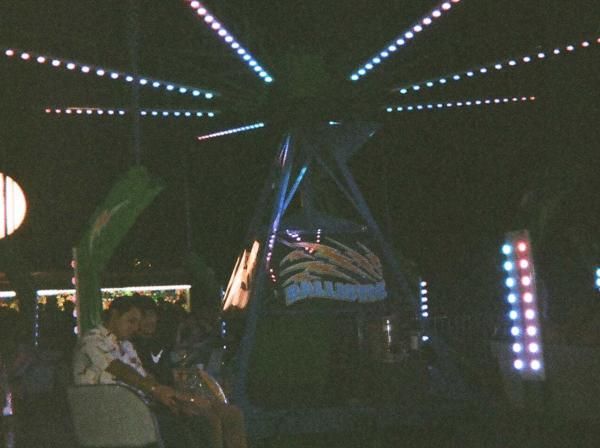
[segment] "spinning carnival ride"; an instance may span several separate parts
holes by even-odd
[[[536,101],[536,92],[514,92],[497,96],[475,95],[452,100],[402,101],[398,100],[477,79],[585,51],[598,51],[600,36],[576,36],[576,40],[535,47],[445,74],[386,86],[388,92],[381,93],[377,77],[390,63],[459,9],[468,14],[469,0],[449,0],[434,4],[399,34],[383,41],[376,55],[358,62],[348,74],[333,72],[325,52],[287,49],[280,72],[275,60],[271,67],[220,20],[216,4],[188,0],[164,7],[185,7],[191,17],[215,36],[206,36],[207,47],[219,40],[263,85],[248,94],[245,82],[227,72],[229,90],[240,94],[232,98],[217,90],[140,74],[134,62],[130,72],[17,46],[5,46],[2,51],[5,58],[132,86],[131,107],[47,105],[41,110],[48,115],[131,117],[134,130],[142,119],[159,118],[237,120],[238,126],[213,129],[195,137],[199,142],[236,133],[266,129],[278,135],[281,141],[246,236],[244,251],[236,265],[224,298],[224,307],[245,309],[245,326],[235,366],[232,398],[245,409],[250,429],[259,435],[280,431],[323,430],[338,426],[350,427],[357,416],[416,418],[430,412],[434,400],[438,411],[467,402],[470,396],[440,338],[426,325],[427,310],[418,298],[419,282],[409,274],[387,242],[347,165],[351,157],[381,126],[386,117],[401,113],[493,107]],[[141,107],[139,93],[143,88],[178,96],[188,101],[185,107]],[[137,50],[136,18],[143,3],[131,0],[131,49]],[[190,107],[189,101],[215,101],[223,99],[220,109]],[[425,355],[420,343],[425,333],[436,357],[435,364]],[[322,206],[324,190],[336,198],[338,208]],[[140,162],[139,135],[134,142],[137,147],[136,162]],[[388,396],[375,396],[382,387]],[[380,385],[400,383],[397,387]]]

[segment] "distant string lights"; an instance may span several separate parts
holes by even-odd
[[[399,36],[391,42],[375,56],[370,59],[350,75],[351,81],[357,81],[364,77],[375,69],[379,65],[410,42],[419,33],[423,31],[446,13],[451,10],[453,4],[457,4],[461,0],[445,0],[437,6],[426,15],[412,25]]]
[[[63,69],[88,75],[95,75],[99,77],[131,84],[135,83],[142,86],[165,90],[171,92],[207,99],[211,99],[218,93],[201,88],[193,87],[136,75],[98,66],[90,65],[61,58],[29,52],[12,48],[5,48],[3,53],[6,57],[11,58],[19,59],[26,62],[34,62],[58,69]]]
[[[512,97],[493,98],[477,99],[472,99],[456,101],[443,101],[411,105],[388,106],[385,110],[389,113],[421,111],[432,110],[462,108],[477,106],[495,105],[504,104],[524,102],[531,102],[536,100],[536,96],[523,96],[519,97],[516,96]]]
[[[443,86],[451,83],[482,76],[503,70],[529,64],[538,61],[542,61],[562,55],[566,55],[572,53],[577,49],[584,49],[591,48],[595,42],[596,46],[600,44],[600,36],[594,40],[583,40],[576,45],[572,44],[565,45],[548,50],[537,50],[519,57],[505,59],[477,67],[416,83],[394,88],[393,90],[405,95],[411,92],[418,92],[427,88],[432,88],[436,86]]]
[[[121,109],[86,107],[68,107],[66,108],[48,108],[44,109],[45,114],[61,115],[84,116],[124,116],[129,113],[127,110]],[[186,118],[210,118],[214,117],[216,113],[212,111],[186,110],[173,110],[151,109],[142,109],[138,112],[140,116],[155,118],[179,117]]]
[[[201,141],[207,139],[219,137],[232,134],[244,132],[253,130],[261,128],[265,126],[264,122],[257,123],[240,127],[204,135],[198,136],[197,140]]]
[[[225,42],[236,54],[240,58],[247,64],[250,69],[266,83],[273,83],[273,78],[258,62],[231,34],[216,18],[201,2],[193,0],[185,0],[189,3],[189,7],[196,11],[196,14],[201,17],[208,28]]]

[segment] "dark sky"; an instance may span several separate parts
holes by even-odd
[[[536,0],[520,1],[464,0],[376,72],[355,86],[347,80],[352,69],[380,50],[438,2],[401,0],[326,2],[313,0],[294,2],[272,0],[205,2],[212,11],[276,78],[273,86],[266,87],[199,22],[183,0],[139,1],[139,32],[134,39],[130,2],[80,0],[43,2],[28,0],[0,2],[0,42],[4,45],[127,71],[137,62],[140,73],[156,78],[217,89],[223,96],[211,102],[140,89],[140,104],[145,107],[202,108],[212,105],[223,112],[211,120],[141,120],[142,163],[166,181],[167,189],[142,216],[113,261],[112,269],[121,269],[138,256],[162,267],[177,266],[186,248],[184,197],[184,177],[189,176],[193,244],[226,282],[281,135],[274,128],[197,144],[193,136],[256,120],[280,118],[296,106],[299,93],[317,75],[324,110],[337,101],[360,102],[360,110],[384,126],[352,161],[352,168],[379,222],[394,243],[435,285],[448,304],[487,303],[498,296],[498,248],[504,232],[526,225],[521,201],[526,192],[545,198],[572,184],[541,257],[547,278],[562,270],[565,258],[578,267],[581,259],[570,250],[566,234],[574,228],[600,245],[598,183],[600,47],[600,5],[590,0]],[[75,105],[131,107],[133,91],[123,84],[1,57],[0,66],[2,109],[0,113],[0,168],[22,183],[30,202],[30,215],[18,235],[25,254],[38,269],[65,269],[83,226],[112,183],[133,164],[133,122],[128,118],[47,116],[43,108]],[[592,47],[525,66],[403,97],[389,92],[391,87],[428,79],[529,52],[579,43],[588,37]],[[384,105],[506,96],[536,95],[537,102],[455,110],[384,114]]]

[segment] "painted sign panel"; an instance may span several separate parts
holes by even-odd
[[[347,243],[328,237],[314,242],[302,241],[297,235],[287,239],[280,239],[280,244],[286,246],[288,251],[279,262],[278,283],[287,306],[303,300],[315,298],[328,299],[340,301],[365,303],[383,300],[387,297],[387,293],[381,261],[368,247],[360,242]]]

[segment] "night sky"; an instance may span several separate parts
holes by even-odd
[[[111,270],[129,269],[135,257],[152,262],[155,269],[179,267],[187,249],[184,183],[189,180],[193,248],[215,268],[219,281],[226,282],[237,255],[288,117],[314,107],[328,119],[365,118],[383,123],[382,128],[352,160],[351,167],[381,227],[396,247],[432,285],[432,294],[445,309],[494,310],[501,296],[499,247],[505,232],[526,227],[536,215],[526,207],[560,197],[546,227],[545,239],[538,249],[539,275],[547,281],[550,294],[557,303],[592,294],[592,264],[600,264],[599,132],[600,4],[590,0],[535,0],[521,1],[463,0],[363,81],[353,84],[348,79],[351,72],[422,17],[439,2],[402,0],[326,2],[313,0],[294,2],[272,0],[205,2],[220,20],[273,75],[276,82],[268,88],[202,24],[183,0],[139,1],[139,32],[135,35],[130,2],[78,0],[45,2],[27,0],[0,2],[0,41],[4,48],[17,48],[126,71],[137,65],[141,75],[218,90],[223,97],[209,101],[140,88],[140,106],[163,108],[213,108],[222,112],[212,119],[141,119],[142,163],[167,183],[166,191],[146,210],[111,263]],[[126,84],[1,56],[0,61],[0,168],[20,183],[28,196],[30,209],[27,221],[15,236],[25,257],[39,270],[65,270],[85,224],[114,181],[133,165],[133,121],[129,118],[55,116],[43,114],[46,107],[82,106],[131,107],[133,90]],[[576,51],[478,77],[402,96],[392,88],[547,49],[575,44]],[[384,106],[498,97],[534,95],[536,102],[445,110],[386,114]],[[260,120],[279,124],[264,130],[197,143],[194,136]],[[589,39],[591,48],[580,48],[583,39]],[[314,96],[305,102],[304,91]]]

